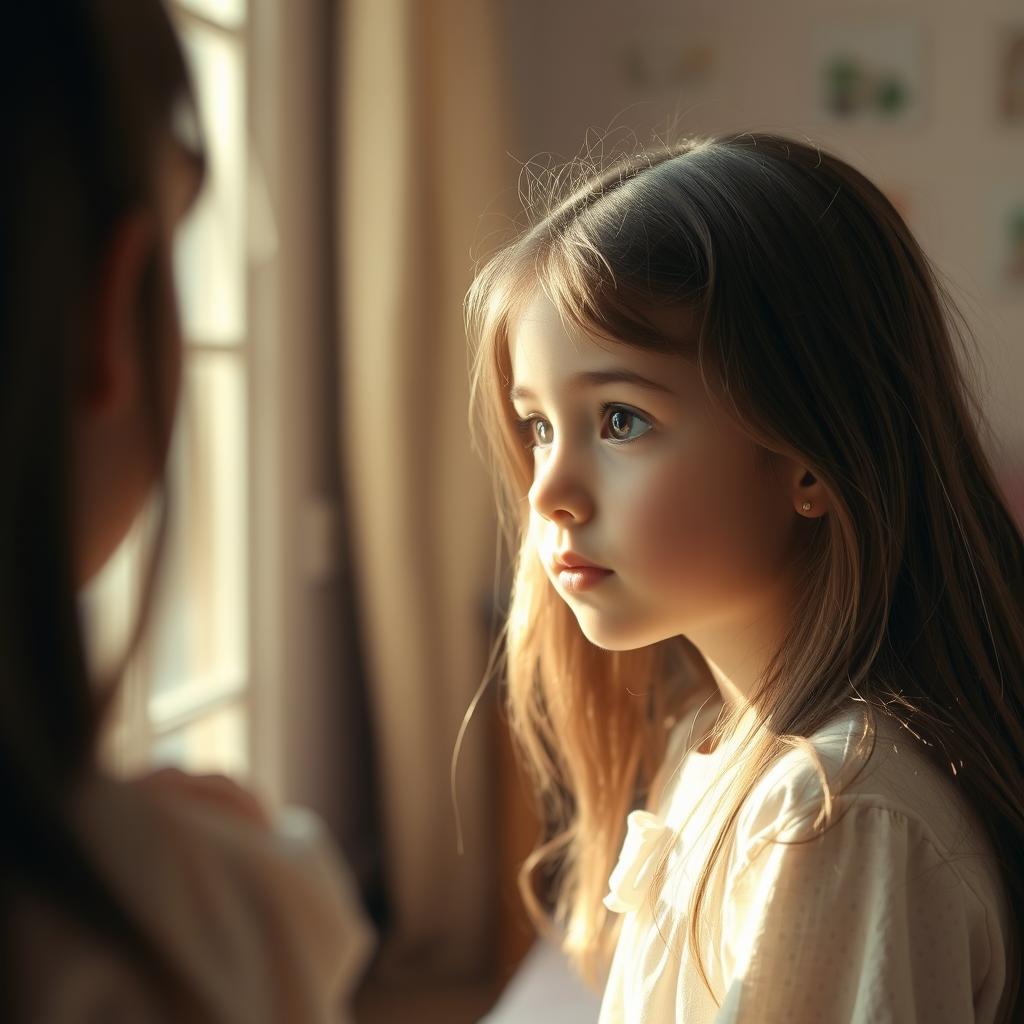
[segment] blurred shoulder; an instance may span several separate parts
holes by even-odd
[[[272,816],[269,826],[179,788],[153,787],[140,780],[119,780],[97,775],[81,785],[73,805],[74,825],[120,900],[193,983],[212,1008],[211,1019],[249,1021],[292,1019],[336,1021],[339,1002],[364,966],[372,945],[372,932],[359,903],[353,880],[321,821],[309,810],[289,807]]]

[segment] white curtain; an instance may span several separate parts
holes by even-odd
[[[450,759],[460,721],[482,677],[487,651],[485,620],[492,584],[495,532],[490,483],[469,442],[467,363],[461,304],[491,215],[514,195],[514,174],[500,112],[497,50],[490,3],[482,0],[347,0],[338,19],[338,103],[337,168],[342,183],[338,217],[340,436],[357,602],[374,727],[389,891],[396,920],[390,962],[395,971],[454,974],[480,970],[494,946],[495,822],[491,709],[485,703],[467,738],[457,777],[466,853],[459,857],[448,779]]]

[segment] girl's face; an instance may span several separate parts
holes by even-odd
[[[540,290],[510,333],[511,396],[526,444],[533,449],[534,477],[529,493],[531,542],[553,586],[571,608],[588,640],[605,649],[634,649],[683,633],[701,647],[701,639],[752,625],[783,606],[799,514],[801,468],[774,453],[774,474],[757,458],[758,448],[725,414],[713,408],[701,384],[698,367],[681,356],[648,351],[566,330],[554,305]],[[562,570],[558,562],[588,561],[605,571],[574,572]]]

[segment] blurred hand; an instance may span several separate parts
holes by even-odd
[[[221,807],[227,812],[239,815],[263,827],[271,828],[270,816],[256,796],[227,776],[220,774],[194,775],[173,767],[161,768],[141,777],[140,781],[143,785],[173,790],[194,799],[207,801]]]

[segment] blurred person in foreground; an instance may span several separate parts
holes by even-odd
[[[296,807],[270,815],[251,794],[226,778],[165,770],[134,779],[114,779],[101,771],[97,753],[116,684],[91,672],[80,617],[79,595],[117,548],[148,499],[162,487],[180,385],[182,343],[171,269],[173,234],[201,188],[204,165],[201,134],[184,61],[166,12],[157,0],[70,0],[54,5],[17,5],[8,15],[0,63],[6,139],[0,193],[2,208],[0,424],[4,477],[0,533],[0,792],[4,826],[0,833],[0,934],[4,939],[0,1017],[20,1021],[318,1022],[343,1020],[343,1001],[365,961],[371,939],[345,869],[315,816]],[[166,524],[165,511],[152,548],[135,643],[144,626]]]

